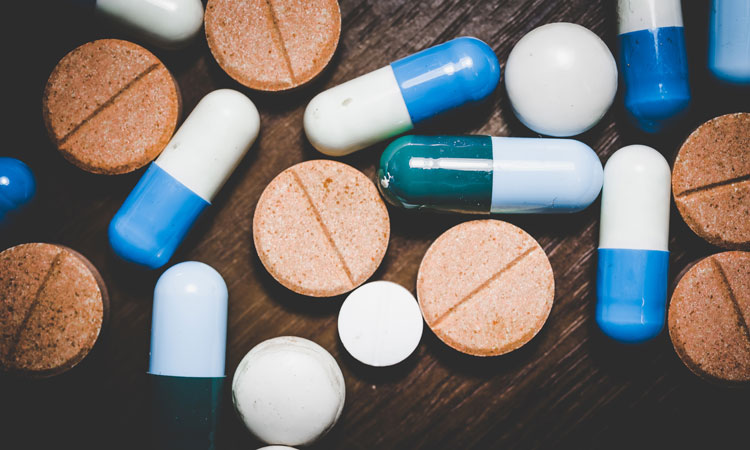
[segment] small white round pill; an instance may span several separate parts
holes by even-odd
[[[273,446],[268,446],[257,449],[259,450],[298,450],[294,448],[286,446],[272,445]]]
[[[506,89],[515,114],[527,127],[541,134],[560,137],[578,135],[593,127],[605,114],[613,102],[617,89],[617,66],[612,54],[606,45],[595,33],[579,25],[561,22],[544,25],[529,32],[515,45],[507,60],[505,78]]]
[[[289,445],[309,445],[325,435],[336,423],[342,412],[345,399],[345,387],[343,375],[334,358],[321,346],[304,338],[285,336],[267,340],[254,347],[241,361],[235,373],[232,384],[232,395],[235,408],[248,429],[258,438],[268,444]]]
[[[379,367],[395,365],[405,359],[418,347],[423,331],[423,321],[420,309],[414,296],[405,288],[395,283],[387,281],[376,281],[362,285],[351,293],[342,304],[338,319],[338,329],[340,338],[347,351],[357,360],[367,365]]]

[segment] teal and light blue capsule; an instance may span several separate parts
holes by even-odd
[[[407,209],[480,214],[499,213],[568,213],[583,210],[597,198],[602,186],[602,166],[595,152],[585,144],[577,140],[478,136],[404,136],[391,143],[381,157],[377,184],[385,199],[393,205]]]

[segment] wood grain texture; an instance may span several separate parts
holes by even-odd
[[[407,361],[389,370],[365,367],[346,354],[337,336],[336,317],[343,298],[311,299],[293,294],[274,281],[263,268],[252,245],[252,215],[261,191],[274,176],[297,162],[324,157],[307,144],[301,124],[305,105],[318,91],[383,66],[395,59],[456,36],[473,35],[491,44],[503,65],[514,43],[530,30],[547,22],[570,21],[590,28],[616,49],[614,2],[606,0],[423,0],[343,0],[341,45],[328,68],[313,83],[289,93],[265,94],[245,90],[219,69],[202,38],[182,52],[155,52],[175,75],[181,89],[187,114],[206,93],[225,86],[246,92],[261,112],[260,137],[171,262],[198,260],[214,266],[226,279],[230,293],[227,371],[230,377],[246,352],[263,340],[280,335],[296,335],[314,340],[332,353],[345,373],[347,404],[339,424],[315,449],[649,448],[659,446],[729,448],[746,442],[750,392],[721,389],[701,381],[682,366],[665,333],[649,345],[629,349],[612,344],[599,333],[594,322],[596,249],[598,232],[599,201],[581,213],[563,216],[499,216],[529,232],[547,252],[555,274],[556,298],[548,323],[528,345],[505,356],[481,359],[457,354],[427,330],[418,349]],[[111,296],[111,321],[100,343],[79,367],[57,378],[32,382],[0,377],[0,447],[9,449],[64,448],[143,448],[147,444],[147,366],[153,286],[159,274],[138,272],[118,264],[107,247],[106,226],[143,171],[111,178],[84,173],[63,160],[46,138],[41,115],[41,96],[45,80],[58,60],[76,46],[99,37],[123,37],[108,26],[55,3],[45,8],[34,2],[13,2],[6,7],[5,90],[2,155],[22,158],[39,178],[38,202],[24,222],[0,233],[0,249],[22,242],[44,241],[67,245],[89,258],[105,277]],[[603,161],[623,145],[642,143],[659,148],[671,163],[682,141],[698,124],[720,114],[747,109],[747,97],[710,83],[705,66],[708,2],[683,2],[695,103],[690,119],[671,134],[655,137],[643,136],[627,125],[619,105],[581,139],[595,149]],[[398,282],[414,292],[418,265],[429,244],[447,228],[471,218],[445,215],[414,215],[391,209],[392,237],[384,262],[373,278]],[[427,124],[420,133],[534,136],[514,118],[502,85],[488,102]],[[692,234],[672,206],[670,283],[688,262],[719,251]],[[260,448],[235,416],[227,390],[219,435],[221,449]],[[372,178],[384,143],[341,159]]]

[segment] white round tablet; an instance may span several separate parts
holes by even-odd
[[[423,330],[423,319],[416,299],[407,289],[395,283],[387,281],[375,281],[363,285],[351,292],[342,305],[338,319],[338,329],[340,338],[347,351],[357,360],[367,365],[380,367],[394,365],[406,359],[418,346]]]
[[[294,448],[286,446],[272,445],[273,446],[268,446],[257,449],[258,450],[298,450]]]
[[[529,128],[541,134],[560,137],[578,135],[593,127],[605,114],[613,102],[617,89],[617,68],[615,60],[607,46],[596,34],[584,27],[570,23],[553,23],[536,28],[524,36],[511,51],[506,65],[505,82],[510,102],[517,117]]]
[[[325,435],[336,423],[342,412],[345,399],[345,387],[343,375],[336,361],[324,348],[313,342],[302,338],[285,336],[267,340],[254,347],[241,361],[233,377],[232,393],[235,409],[249,430],[259,439],[269,444],[280,445],[308,445]]]

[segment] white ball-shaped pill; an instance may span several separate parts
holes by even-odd
[[[338,329],[340,338],[345,348],[355,359],[367,365],[380,367],[394,365],[406,359],[418,346],[423,330],[423,321],[421,312],[415,297],[405,288],[395,283],[387,281],[375,281],[361,286],[352,292],[343,303],[338,318]]]
[[[269,444],[288,445],[308,445],[325,435],[336,423],[342,412],[345,399],[345,387],[343,375],[336,361],[324,348],[309,340],[297,337],[284,336],[267,340],[254,347],[241,361],[233,378],[232,393],[235,409],[249,430],[259,439]]]
[[[524,36],[511,51],[506,65],[505,82],[510,102],[517,117],[529,128],[541,134],[560,137],[578,135],[593,127],[605,114],[613,102],[617,89],[617,66],[612,54],[604,42],[595,34],[586,28],[572,23],[553,23],[536,28]]]
[[[298,450],[294,448],[286,446],[272,445],[273,446],[268,446],[257,449],[259,450]]]

